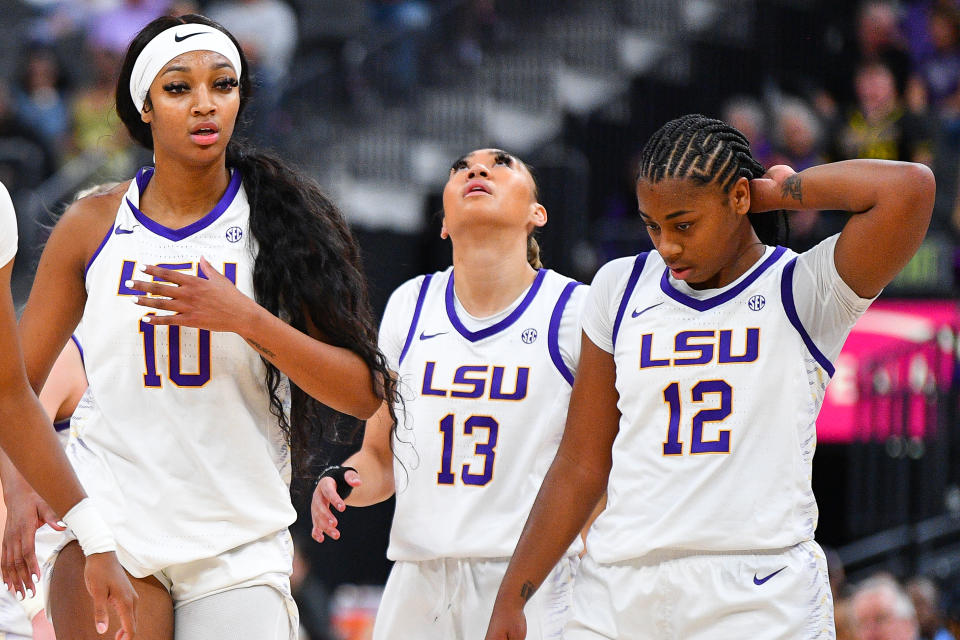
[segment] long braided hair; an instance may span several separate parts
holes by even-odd
[[[259,247],[252,272],[255,298],[259,304],[305,334],[315,326],[329,344],[350,349],[362,359],[371,372],[375,395],[386,401],[396,424],[393,407],[398,398],[396,385],[377,346],[377,335],[362,269],[360,251],[340,210],[326,197],[317,184],[283,162],[278,156],[246,149],[233,138],[226,148],[226,165],[240,171],[250,207],[250,230]],[[290,383],[290,418],[285,412],[283,374],[268,360],[261,358],[266,368],[265,385],[270,396],[271,408],[290,445],[293,468],[299,477],[306,478],[314,464],[329,462],[315,456],[324,443],[354,444],[363,423],[320,403],[294,384]],[[202,16],[191,14],[175,17],[159,17],[143,28],[130,44],[117,82],[116,110],[134,140],[147,149],[154,148],[151,127],[143,121],[127,90],[134,65],[139,53],[157,34],[179,24],[203,24],[223,31],[236,45],[244,72],[240,78],[240,117],[252,94],[248,62],[237,40],[219,24]]]
[[[652,135],[641,152],[637,179],[656,183],[666,178],[686,178],[704,185],[716,182],[726,194],[739,178],[755,179],[764,175],[765,169],[752,155],[748,140],[740,131],[722,121],[697,114],[688,114],[668,122]],[[789,236],[786,214],[781,212],[748,213],[751,225],[762,243],[770,245],[786,244]]]

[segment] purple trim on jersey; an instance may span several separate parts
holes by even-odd
[[[643,270],[649,252],[644,252],[636,256],[633,268],[627,282],[623,296],[619,307],[617,313],[612,333],[612,344],[615,349],[618,332],[628,303],[634,289]]]
[[[560,351],[559,342],[559,330],[564,310],[575,288],[583,283],[575,281],[567,284],[559,297],[557,302],[551,315],[548,331],[548,350],[552,361],[557,369],[567,382],[572,386],[574,382],[574,376],[564,362]]]
[[[197,221],[178,229],[171,229],[151,219],[141,211],[128,199],[125,199],[134,216],[140,224],[154,233],[175,242],[182,240],[200,231],[215,222],[227,209],[232,203],[241,185],[240,171],[234,170],[231,175],[230,181],[224,194],[212,210]],[[136,182],[141,193],[145,188],[153,174],[153,168],[148,167],[141,170],[137,175]]]
[[[669,280],[669,268],[665,268],[661,280],[661,290],[674,300],[698,311],[707,311],[733,299],[754,282],[785,253],[786,248],[778,246],[770,256],[742,281],[734,287],[711,298],[699,299],[689,296],[675,289]]]
[[[398,366],[401,364],[406,355],[414,337],[419,318],[429,286],[433,274],[429,274],[424,277],[418,296],[410,327],[398,361]]]
[[[81,359],[81,363],[85,368],[84,354],[83,349],[76,335],[72,334],[70,338],[76,346],[79,352]]]
[[[69,418],[52,424],[56,432],[61,432],[69,429],[71,422]]]
[[[819,349],[815,344],[804,327],[797,313],[793,293],[793,276],[796,264],[796,256],[783,268],[781,283],[781,297],[784,309],[789,320],[799,334],[810,353],[828,374],[832,378],[835,372],[835,368],[830,361]]]
[[[86,280],[87,274],[93,263],[110,238],[114,231],[114,227],[112,224],[109,230],[108,230],[100,244],[91,257],[86,265],[84,273],[84,280]]]
[[[462,323],[456,314],[454,287],[454,272],[451,271],[446,289],[445,296],[446,309],[449,320],[456,330],[465,338],[471,342],[475,342],[493,335],[505,329],[514,323],[519,318],[534,299],[545,277],[548,270],[541,268],[526,295],[519,305],[504,319],[490,326],[475,332],[469,331]]]

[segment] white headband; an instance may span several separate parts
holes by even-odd
[[[141,51],[134,65],[130,80],[130,93],[134,104],[138,111],[142,111],[150,86],[157,75],[169,61],[187,52],[202,50],[209,50],[223,55],[233,66],[239,78],[242,70],[239,52],[233,42],[224,32],[206,25],[194,23],[185,23],[165,30],[152,39]]]

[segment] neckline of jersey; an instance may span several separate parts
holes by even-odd
[[[491,325],[475,331],[470,331],[462,322],[456,312],[456,301],[454,287],[454,270],[451,269],[445,291],[445,305],[448,318],[457,332],[470,342],[475,342],[496,334],[507,328],[517,321],[531,303],[536,296],[546,275],[547,269],[541,268],[520,304],[506,317]]]
[[[677,289],[671,281],[669,268],[665,267],[660,281],[660,289],[672,299],[684,305],[699,311],[709,310],[733,299],[748,287],[784,255],[786,248],[781,246],[776,246],[771,254],[764,259],[759,260],[753,267],[736,282],[723,289],[716,295],[705,298],[696,298]]]
[[[137,221],[143,226],[154,233],[175,242],[185,239],[214,223],[229,207],[233,202],[239,190],[242,181],[239,170],[231,169],[231,178],[223,195],[211,211],[193,223],[177,229],[170,228],[155,221],[142,212],[130,199],[126,197],[126,202]],[[138,199],[148,184],[154,173],[154,167],[143,167],[138,171],[135,181],[138,191]]]

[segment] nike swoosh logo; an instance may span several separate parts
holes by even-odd
[[[115,235],[132,234],[134,231],[131,229],[125,229],[118,227],[114,230]]]
[[[761,585],[765,583],[773,577],[787,568],[784,567],[770,574],[763,578],[758,578],[756,572],[753,579],[754,585]]]
[[[634,310],[631,315],[632,318],[635,318],[641,315],[647,311],[663,304],[663,301],[650,306],[640,311]]]
[[[425,332],[421,332],[420,336],[419,337],[420,340],[426,340],[448,333],[446,331],[433,334],[426,334]]]
[[[205,32],[194,32],[196,33],[188,34],[183,36],[175,35],[174,39],[178,43],[193,36],[201,34]]]

